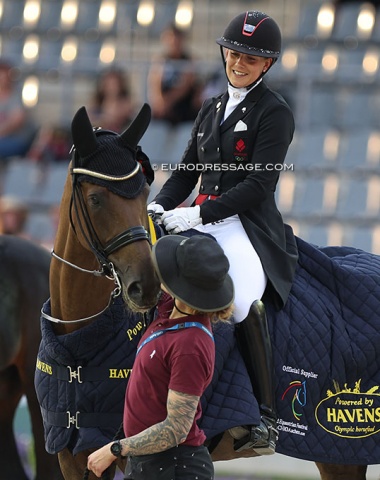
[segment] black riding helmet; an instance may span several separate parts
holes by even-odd
[[[275,62],[278,58],[281,51],[281,32],[276,22],[266,14],[258,11],[247,11],[238,15],[229,23],[223,35],[216,42],[221,46],[245,54],[269,58],[273,58]]]
[[[226,62],[223,47],[235,51],[245,54],[269,58],[273,58],[271,64],[265,72],[263,71],[259,78],[252,84],[246,87],[247,90],[257,84],[260,80],[277,60],[281,51],[281,32],[276,22],[266,14],[258,11],[246,11],[236,16],[228,25],[222,37],[216,40],[216,43],[220,45],[221,55],[225,66]]]

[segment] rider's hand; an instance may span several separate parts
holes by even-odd
[[[167,211],[163,214],[161,218],[164,225],[167,231],[171,234],[176,234],[185,231],[194,227],[202,223],[202,220],[200,216],[200,206],[199,205],[192,207],[183,207],[172,210]]]
[[[147,207],[148,214],[153,217],[154,220],[156,220],[161,217],[161,216],[164,212],[164,208],[159,204],[153,201]]]

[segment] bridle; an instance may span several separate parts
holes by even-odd
[[[98,276],[103,276],[115,282],[115,288],[111,293],[107,306],[100,312],[91,316],[69,321],[58,319],[49,315],[41,309],[41,315],[46,319],[55,323],[64,324],[70,324],[82,322],[94,319],[104,313],[110,306],[115,298],[121,294],[122,290],[121,282],[119,277],[112,262],[108,259],[109,255],[123,247],[131,244],[137,241],[146,240],[151,244],[151,237],[148,231],[142,225],[130,227],[123,232],[115,236],[103,247],[93,226],[87,210],[80,183],[77,180],[76,175],[85,175],[112,182],[115,181],[124,181],[130,179],[140,171],[141,165],[136,160],[136,166],[128,175],[117,176],[105,174],[81,168],[72,167],[70,171],[73,180],[72,185],[72,194],[70,202],[70,225],[76,235],[76,231],[73,219],[73,211],[81,232],[87,244],[96,257],[100,265],[100,270],[88,270],[78,266],[64,259],[58,255],[52,250],[51,254],[54,258],[71,267],[83,272]],[[80,218],[83,218],[84,224]]]
[[[112,275],[112,262],[108,261],[108,256],[119,249],[136,241],[145,240],[150,243],[149,234],[143,225],[131,227],[113,238],[103,247],[93,226],[86,207],[81,185],[77,180],[76,176],[81,174],[111,182],[124,181],[129,179],[136,175],[141,170],[141,166],[136,160],[136,166],[129,174],[118,176],[104,174],[81,168],[71,167],[71,172],[73,180],[70,210],[70,223],[75,233],[76,233],[75,227],[73,222],[72,213],[74,211],[81,232],[86,242],[98,260],[101,266],[101,270],[105,276]],[[84,221],[84,226],[82,222],[81,215]]]

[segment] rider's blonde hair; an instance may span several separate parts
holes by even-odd
[[[205,312],[190,308],[190,314],[193,315],[205,315],[209,316],[212,323],[222,322],[226,323],[231,322],[231,317],[232,319],[234,309],[233,304],[226,308],[218,311],[212,312]]]

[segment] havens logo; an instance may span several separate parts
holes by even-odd
[[[361,393],[361,379],[355,383],[354,389],[348,388],[346,383],[343,388],[340,388],[338,383],[334,381],[335,393],[330,390],[327,391],[327,397],[320,401],[315,410],[315,417],[319,425],[325,430],[330,433],[340,437],[351,438],[362,438],[377,434],[380,430],[380,393],[377,393],[379,388],[377,385]]]
[[[120,369],[113,368],[109,369],[109,377],[107,378],[120,379],[127,379],[130,375],[132,371],[132,369]]]
[[[46,363],[41,361],[38,357],[36,363],[36,368],[41,371],[50,375],[54,374],[53,373],[53,371],[52,366]]]

